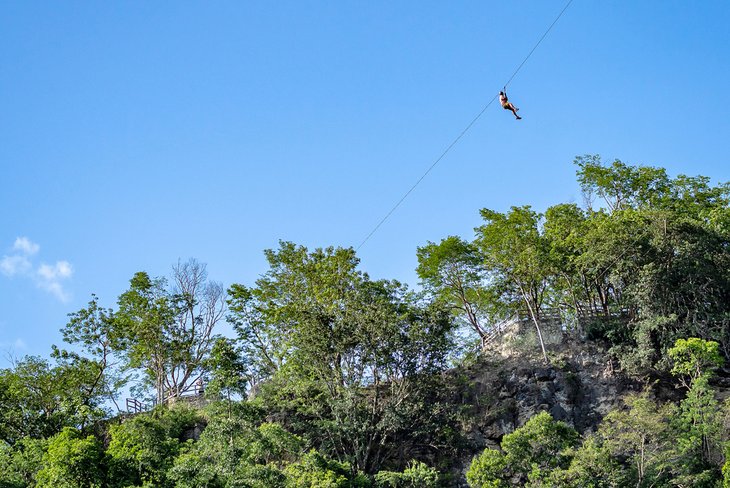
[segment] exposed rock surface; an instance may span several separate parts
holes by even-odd
[[[613,409],[623,407],[622,398],[628,393],[641,391],[642,385],[617,371],[604,350],[594,344],[568,341],[551,347],[551,365],[546,365],[539,355],[522,353],[511,355],[496,354],[487,355],[472,366],[455,374],[465,375],[461,382],[472,385],[467,391],[461,391],[459,401],[469,411],[464,417],[463,426],[471,451],[461,461],[461,480],[456,486],[465,486],[463,476],[473,457],[485,448],[497,448],[503,436],[522,426],[534,415],[542,411],[547,411],[556,419],[567,423],[583,433],[595,430],[605,414]]]

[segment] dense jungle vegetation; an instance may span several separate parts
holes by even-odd
[[[228,288],[208,279],[204,265],[194,260],[177,263],[168,279],[136,273],[112,310],[94,295],[86,308],[70,314],[62,333],[65,344],[53,348],[48,357],[22,357],[0,372],[0,487],[426,487],[449,486],[491,487],[730,487],[730,409],[719,379],[730,356],[730,184],[713,185],[708,177],[670,176],[661,168],[602,162],[596,155],[576,159],[577,177],[584,194],[583,204],[559,203],[542,213],[523,205],[501,212],[484,208],[471,241],[454,235],[418,248],[419,292],[393,280],[374,280],[362,271],[353,248],[308,249],[287,241],[265,253],[270,268],[251,286],[235,283]],[[480,364],[491,352],[496,325],[514,315],[525,319],[538,340],[531,346],[542,364],[555,363],[556,355],[542,340],[546,317],[559,317],[570,340],[599,347],[622,374],[642,385],[593,430],[581,432],[543,411],[501,438],[500,446],[475,446],[463,431],[470,409],[457,392],[470,386],[460,369]],[[120,415],[124,397],[134,396],[144,404],[143,413]],[[677,396],[667,399],[654,394],[657,383],[674,386]],[[236,333],[224,337],[219,332],[226,321]]]

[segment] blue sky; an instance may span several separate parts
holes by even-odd
[[[136,270],[163,277],[177,260],[193,257],[207,264],[210,277],[227,285],[238,282],[250,285],[266,268],[262,251],[283,239],[310,246],[356,246],[498,91],[565,5],[565,1],[342,2],[16,2],[0,3],[0,182],[0,367],[7,364],[7,355],[48,354],[69,314],[85,305],[93,292],[111,307]],[[359,251],[363,268],[376,278],[396,278],[415,286],[416,246],[454,234],[469,237],[479,222],[478,209],[527,204],[541,210],[557,202],[581,201],[572,160],[577,154],[601,154],[604,159],[663,166],[672,174],[708,175],[716,182],[730,180],[730,122],[726,119],[730,73],[730,3],[723,1],[575,1],[511,83],[508,93],[525,118],[518,123],[495,103]]]

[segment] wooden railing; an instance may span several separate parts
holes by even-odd
[[[126,407],[128,413],[141,413],[144,409],[144,405],[140,401],[135,398],[126,398]]]
[[[521,319],[516,315],[502,320],[489,329],[488,333],[482,337],[481,347],[484,351],[490,345],[494,342],[506,331],[509,326],[514,324]]]
[[[489,329],[488,333],[483,336],[481,342],[482,350],[485,350],[491,345],[511,326],[533,321],[527,309],[518,309],[515,314],[497,323]],[[565,322],[571,321],[571,315],[558,308],[542,308],[540,311],[540,317],[539,321],[546,326],[551,324],[560,326],[564,332]],[[631,311],[627,309],[621,309],[612,311],[607,315],[600,311],[589,309],[583,311],[572,319],[577,320],[579,324],[587,319],[610,318],[631,318]]]
[[[176,402],[183,402],[201,407],[207,404],[208,402],[204,395],[204,389],[202,384],[198,383],[187,390],[176,395],[170,395],[162,401],[152,400],[151,405],[147,405],[135,398],[126,398],[126,404],[127,412],[131,414],[139,413],[147,410],[160,404],[170,405]]]

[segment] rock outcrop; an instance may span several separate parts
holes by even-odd
[[[629,393],[642,391],[642,383],[631,379],[617,370],[605,350],[592,343],[565,339],[561,341],[553,341],[549,346],[551,364],[545,364],[538,352],[537,343],[497,348],[494,353],[485,355],[469,368],[460,370],[462,382],[471,385],[467,391],[461,391],[459,401],[469,413],[464,416],[463,427],[470,448],[459,464],[462,482],[456,486],[463,486],[463,474],[469,466],[472,457],[486,448],[497,448],[503,436],[522,426],[533,416],[542,411],[547,411],[556,419],[566,422],[582,433],[594,431],[606,413],[613,409],[623,407],[622,398]],[[535,353],[525,352],[532,346]]]

